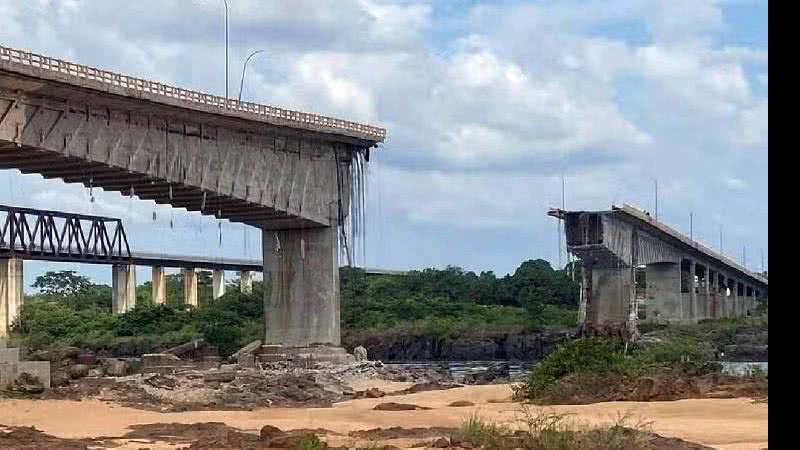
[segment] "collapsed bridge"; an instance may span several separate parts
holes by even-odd
[[[346,222],[361,220],[358,207],[362,197],[363,170],[370,151],[385,139],[386,130],[370,125],[207,94],[11,48],[0,46],[0,169],[13,169],[116,192],[254,226],[262,230],[263,262],[272,286],[270,297],[266,299],[266,343],[293,348],[319,344],[336,347],[340,344],[338,263],[340,239],[347,246]]]
[[[657,322],[694,323],[700,320],[747,316],[755,314],[756,300],[767,295],[768,279],[761,274],[754,272],[658,221],[645,212],[627,205],[604,211],[567,211],[552,208],[547,214],[564,221],[568,251],[576,255],[581,261],[581,303],[578,321],[597,326],[614,326],[640,319]]]

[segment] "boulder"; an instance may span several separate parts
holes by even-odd
[[[93,351],[89,350],[83,350],[78,354],[76,359],[78,364],[81,364],[91,366],[97,364],[97,356]]]
[[[204,374],[203,377],[204,382],[220,382],[225,383],[233,381],[236,377],[236,372],[229,370],[211,370]]]
[[[421,410],[429,410],[430,408],[420,406],[412,404],[406,404],[391,402],[386,403],[382,403],[375,406],[372,410],[385,411],[398,411]]]
[[[508,363],[495,363],[490,365],[487,369],[480,372],[467,374],[464,379],[464,383],[469,384],[487,384],[500,381],[508,381],[510,377],[510,368]]]
[[[364,361],[368,360],[368,357],[366,348],[360,345],[353,350],[353,354],[357,362]]]
[[[82,364],[75,364],[67,367],[66,372],[71,379],[77,379],[82,378],[88,375],[90,370],[88,365]]]
[[[472,402],[468,401],[462,401],[454,401],[447,406],[452,407],[467,407],[474,406],[476,405]]]
[[[450,447],[450,443],[448,439],[443,437],[439,437],[441,438],[436,439],[431,443],[431,447],[436,448],[446,448]]]
[[[120,377],[125,376],[129,373],[130,365],[125,361],[119,359],[113,358],[107,358],[102,361],[102,365],[106,375],[114,377]]]
[[[65,386],[69,384],[71,379],[69,375],[62,371],[53,371],[50,376],[51,382],[51,387]]]

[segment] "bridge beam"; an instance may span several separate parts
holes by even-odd
[[[23,260],[16,258],[5,258],[0,260],[0,339],[7,337],[10,332],[11,326],[16,319],[22,306],[24,294]]]
[[[112,312],[115,314],[122,314],[127,312],[135,306],[136,300],[136,268],[134,265],[122,264],[116,264],[112,266]]]

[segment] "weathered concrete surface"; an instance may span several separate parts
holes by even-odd
[[[194,269],[182,269],[184,288],[184,304],[191,305],[195,307],[199,306],[198,297],[198,280],[197,271]]]
[[[38,378],[45,388],[50,388],[50,363],[46,361],[20,361],[19,356],[19,349],[15,348],[6,348],[4,340],[0,339],[0,389],[6,389],[13,385],[14,381],[23,373],[27,373]]]
[[[23,260],[14,258],[7,259],[0,259],[0,339],[6,337],[10,332],[11,326],[18,315],[24,299],[24,289]]]
[[[254,275],[254,271],[242,271],[240,274],[240,291],[247,294],[252,293],[253,287]]]
[[[154,304],[166,304],[166,287],[167,289],[165,271],[163,267],[154,266],[152,269],[151,287],[152,291],[152,300]]]
[[[217,299],[223,296],[225,293],[226,288],[225,283],[225,274],[224,270],[214,270],[213,275],[212,298]]]
[[[648,320],[671,322],[676,322],[682,320],[683,316],[683,305],[680,292],[680,268],[679,264],[671,263],[657,263],[647,265],[646,269],[647,289],[647,296],[652,305],[648,309]]]
[[[630,275],[630,269],[600,268],[592,268],[592,277],[591,300],[587,306],[587,320],[591,323],[598,325],[608,325],[626,323],[628,316],[628,312],[632,291],[632,281]]]
[[[333,227],[300,230],[264,231],[262,237],[265,274],[271,280],[271,294],[265,301],[266,327],[265,343],[301,347],[317,344],[340,345],[340,318],[337,229]]]
[[[122,314],[128,311],[134,307],[136,302],[136,269],[134,265],[112,265],[112,310],[114,314]]]

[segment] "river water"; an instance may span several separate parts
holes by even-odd
[[[507,363],[509,366],[511,378],[514,379],[521,377],[534,365],[517,361],[477,361],[455,362],[442,361],[438,362],[428,362],[416,362],[384,363],[385,366],[410,370],[432,369],[443,373],[447,373],[457,382],[463,381],[465,375],[486,370],[492,364],[503,363]],[[763,373],[768,373],[768,362],[720,362],[722,366],[722,372],[731,375],[745,375],[759,368]]]

